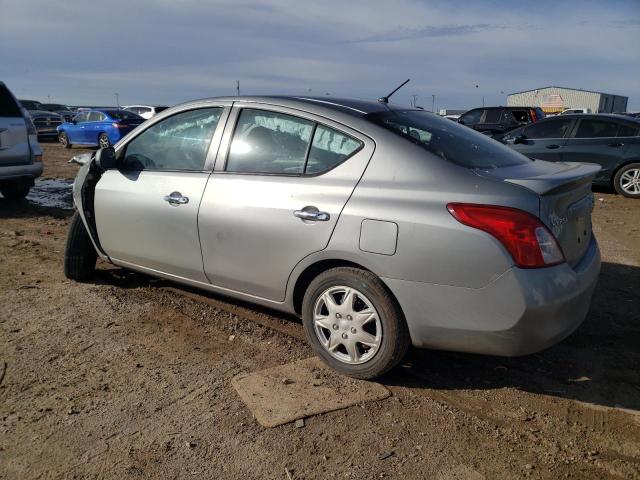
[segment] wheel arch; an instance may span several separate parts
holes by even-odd
[[[371,272],[379,278],[384,287],[388,292],[402,311],[402,309],[398,300],[395,295],[378,274],[372,269],[358,262],[339,258],[323,258],[315,261],[306,266],[297,276],[293,285],[291,295],[291,304],[296,315],[302,315],[302,305],[305,293],[312,280],[322,273],[330,269],[340,267],[351,267]]]

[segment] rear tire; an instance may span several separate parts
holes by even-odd
[[[58,139],[61,145],[66,149],[71,149],[72,145],[69,141],[68,135],[64,132],[61,132],[58,137]]]
[[[613,184],[617,193],[629,198],[640,198],[640,163],[632,163],[627,165],[626,165],[619,169],[614,177]]]
[[[78,212],[75,212],[71,220],[66,243],[64,259],[64,275],[70,279],[81,282],[89,280],[94,277],[97,258],[96,251],[87,232],[81,217]]]
[[[101,133],[98,138],[98,146],[101,148],[108,148],[112,145],[108,137],[105,133]]]
[[[20,200],[25,198],[28,194],[32,186],[32,182],[28,183],[21,180],[15,180],[13,181],[7,181],[0,184],[0,191],[5,199],[12,200]]]
[[[340,267],[325,271],[316,277],[307,288],[302,305],[303,324],[307,339],[315,351],[326,364],[341,373],[358,379],[372,379],[380,376],[392,369],[404,358],[410,343],[410,339],[404,316],[398,304],[378,277],[371,272],[351,267]],[[352,292],[351,309],[344,303],[347,292]],[[327,294],[331,295],[335,304],[327,299]],[[332,312],[334,305],[338,310]],[[327,308],[330,302],[332,309]]]

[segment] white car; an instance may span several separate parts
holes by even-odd
[[[124,110],[130,111],[137,114],[145,119],[149,119],[158,113],[168,108],[168,106],[160,106],[138,105],[131,105],[123,107]]]
[[[591,109],[589,108],[574,108],[570,109],[566,109],[564,110],[559,114],[563,115],[568,114],[587,114],[592,113]]]

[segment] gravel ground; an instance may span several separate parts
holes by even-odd
[[[512,479],[517,478],[632,479],[640,477],[640,202],[597,191],[593,227],[601,244],[604,263],[601,277],[587,321],[573,336],[549,350],[523,358],[512,359],[430,351],[413,351],[404,364],[381,380],[393,392],[390,398],[306,419],[304,428],[286,425],[270,429],[259,427],[229,383],[235,375],[283,364],[310,356],[298,319],[187,289],[101,263],[97,280],[83,285],[65,280],[60,263],[71,212],[27,202],[13,203],[0,199],[0,449],[0,479],[168,479],[179,478],[227,479],[401,478],[464,479]],[[71,178],[77,167],[65,163],[70,155],[56,144],[45,144],[45,177]]]

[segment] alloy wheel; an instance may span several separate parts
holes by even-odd
[[[382,326],[378,313],[370,300],[361,292],[351,287],[345,286],[333,286],[322,293],[315,302],[313,313],[314,331],[321,344],[332,357],[346,364],[362,364],[372,359],[379,350],[382,340]]]
[[[100,148],[107,148],[111,145],[110,144],[108,137],[105,136],[107,135],[101,135],[99,139],[99,144]]]
[[[630,169],[626,171],[621,175],[620,180],[620,188],[625,192],[629,194],[635,195],[640,194],[640,168],[636,168],[634,169]]]

